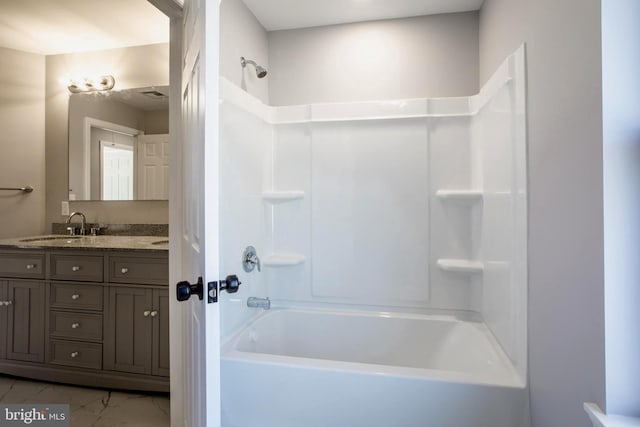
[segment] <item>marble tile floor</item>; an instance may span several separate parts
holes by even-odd
[[[9,404],[29,403],[52,404],[70,404],[70,427],[155,427],[170,426],[170,403],[168,394],[153,393],[145,394],[89,388],[34,381],[0,375],[0,403]]]

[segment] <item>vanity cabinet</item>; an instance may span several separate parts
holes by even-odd
[[[45,281],[0,280],[0,330],[0,338],[2,342],[0,346],[0,356],[8,360],[34,362],[43,362],[45,354],[45,313],[46,309],[45,296]]]
[[[45,313],[46,307],[45,288],[45,252],[28,252],[16,251],[14,252],[4,252],[0,258],[0,358],[15,361],[35,362],[43,363],[45,354]]]
[[[18,249],[14,250],[0,250],[0,373],[81,385],[156,391],[169,391],[169,325],[168,260],[166,251],[67,250],[49,249],[41,250]]]
[[[168,377],[169,373],[169,341],[168,320],[169,316],[168,289],[168,266],[166,258],[142,257],[123,254],[114,254],[109,257],[108,266],[110,286],[109,291],[109,307],[107,333],[108,340],[105,353],[105,369],[116,371]]]
[[[48,314],[49,326],[48,353],[47,362],[52,365],[98,370],[102,370],[103,337],[104,285],[91,282],[81,282],[77,273],[81,274],[83,279],[92,278],[94,282],[102,279],[102,264],[96,269],[95,257],[77,256],[68,256],[69,260],[63,260],[65,270],[60,269],[60,262],[62,257],[56,254],[51,254],[52,277],[69,280],[69,282],[51,282],[49,286],[49,305]],[[84,268],[87,264],[92,268]],[[95,274],[99,269],[100,275]]]
[[[133,286],[112,286],[109,291],[110,308],[109,315],[110,322],[105,363],[105,369],[151,375],[169,376],[168,316],[168,291],[164,289],[150,289]]]

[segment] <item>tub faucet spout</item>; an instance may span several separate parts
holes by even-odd
[[[270,309],[270,307],[271,303],[269,297],[265,298],[249,297],[247,300],[247,307],[252,308],[262,308],[266,310]]]

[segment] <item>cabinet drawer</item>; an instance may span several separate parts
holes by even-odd
[[[166,258],[117,257],[110,257],[109,264],[109,281],[116,283],[150,284],[161,285],[168,285],[168,263]]]
[[[50,340],[51,357],[50,363],[61,365],[94,369],[102,369],[102,345],[95,343],[73,342],[70,341]]]
[[[103,287],[99,285],[79,284],[72,284],[52,283],[50,286],[50,304],[52,308],[58,308],[96,310],[103,310]]]
[[[103,332],[103,320],[101,314],[96,314],[69,312],[50,311],[50,336],[53,338],[60,338],[86,340],[94,340],[98,341],[102,340]]]
[[[103,256],[65,255],[51,254],[51,279],[57,280],[78,281],[84,281],[103,282]]]
[[[43,279],[45,270],[44,266],[45,260],[44,254],[32,254],[4,253],[0,253],[0,277],[24,278]]]

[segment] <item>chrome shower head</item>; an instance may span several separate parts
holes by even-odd
[[[244,69],[249,63],[255,67],[257,77],[260,78],[264,78],[267,74],[267,70],[263,67],[257,64],[256,63],[256,62],[252,60],[248,60],[243,57],[241,57],[241,65]]]
[[[256,73],[258,78],[264,78],[267,74],[267,70],[261,66],[260,65],[256,65]]]

